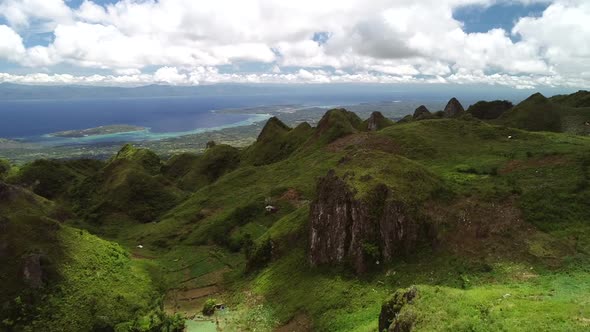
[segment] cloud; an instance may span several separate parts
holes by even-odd
[[[178,69],[174,67],[164,67],[159,69],[154,73],[153,78],[154,81],[160,83],[167,83],[173,85],[182,84],[186,84],[188,79],[188,75],[179,73]]]
[[[22,38],[13,30],[9,27],[5,25],[0,25],[0,58],[7,59],[13,61],[18,61],[21,56],[25,53],[25,48],[23,44]]]
[[[522,86],[529,84],[570,84],[584,82],[590,77],[590,27],[586,23],[590,18],[590,3],[582,0],[555,0],[540,17],[522,17],[510,32],[498,28],[482,33],[466,33],[462,23],[453,18],[453,10],[466,5],[487,6],[502,2],[520,2],[526,4],[548,1],[518,0],[324,0],[275,1],[271,0],[222,0],[197,3],[192,0],[122,0],[106,6],[86,0],[77,8],[71,8],[62,0],[0,0],[0,8],[9,25],[0,29],[0,58],[29,67],[49,68],[61,64],[77,67],[113,70],[114,75],[96,76],[92,80],[103,83],[105,79],[130,85],[142,80],[174,84],[194,84],[232,80],[243,82],[267,82],[281,79],[287,82],[338,82],[343,81],[432,82],[470,82],[476,80],[493,84],[495,79],[507,84]],[[19,34],[28,26],[51,31],[54,37],[49,44],[25,48]],[[266,64],[267,72],[243,74],[220,74],[217,68],[224,65],[239,66],[250,63]],[[142,74],[147,68],[161,68],[153,74]]]
[[[63,0],[2,0],[0,3],[0,16],[4,18],[10,25],[19,28],[28,27],[35,22],[35,30],[40,31],[51,31],[58,22],[64,23],[72,21],[72,10],[67,6]]]
[[[485,84],[521,88],[529,88],[541,86],[559,87],[577,87],[590,85],[590,77],[572,79],[558,75],[549,76],[539,75],[533,75],[487,74],[482,71],[474,71],[463,69],[444,77],[438,75],[430,77],[419,77],[408,75],[387,74],[367,71],[351,73],[339,70],[335,71],[312,69],[300,69],[294,72],[244,74],[234,73],[222,73],[215,67],[205,67],[201,66],[193,68],[161,67],[152,74],[141,73],[135,70],[130,70],[117,75],[96,75],[79,76],[67,74],[50,74],[42,73],[38,74],[16,75],[5,73],[0,73],[0,83],[5,82],[28,84],[44,84],[48,85],[65,84],[99,85],[108,86],[137,86],[149,84],[191,85],[223,83],[259,83],[288,84],[359,83],[392,84],[398,83],[415,84],[450,83],[457,84]]]

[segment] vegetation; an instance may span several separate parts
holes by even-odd
[[[2,329],[56,331],[68,326],[75,330],[170,331],[180,330],[188,316],[213,314],[220,301],[232,309],[214,317],[225,330],[272,330],[279,327],[307,326],[318,331],[376,331],[384,326],[422,331],[441,330],[464,331],[583,331],[589,329],[590,261],[590,137],[562,132],[573,114],[584,114],[584,107],[573,108],[566,97],[548,99],[536,94],[496,119],[486,122],[471,116],[402,121],[370,133],[355,114],[342,109],[329,110],[315,128],[302,124],[293,129],[276,119],[270,120],[252,146],[242,150],[214,143],[202,154],[178,154],[163,163],[155,153],[128,145],[107,162],[40,160],[9,171],[6,182],[0,182],[0,256],[3,260],[0,294]],[[375,262],[367,274],[358,274],[346,264],[310,265],[310,212],[317,203],[317,180],[331,170],[350,187],[350,206],[358,203],[370,210],[370,222],[382,220],[382,213],[394,213],[423,227],[422,238],[410,252],[401,252],[385,264],[379,242],[362,242],[363,254]],[[25,265],[40,268],[41,278],[23,277]],[[390,212],[381,209],[389,199],[406,208]],[[388,318],[380,321],[385,309]]]
[[[468,108],[467,112],[476,118],[484,120],[492,120],[497,118],[501,116],[505,112],[511,109],[514,105],[510,102],[505,100],[501,101],[497,100],[489,102],[485,101],[480,101],[472,105]]]

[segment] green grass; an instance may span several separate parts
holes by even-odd
[[[147,151],[125,146],[118,156],[96,169],[66,164],[64,173],[75,176],[62,184],[68,193],[55,202],[22,191],[0,205],[25,226],[12,234],[31,235],[56,226],[58,230],[53,238],[32,236],[21,250],[48,250],[56,242],[55,265],[61,286],[47,293],[47,307],[40,306],[39,324],[56,312],[60,317],[51,328],[67,323],[85,330],[103,323],[123,329],[149,325],[149,320],[161,321],[161,299],[168,291],[198,288],[214,284],[223,291],[214,297],[230,305],[232,314],[228,324],[236,330],[271,330],[299,316],[310,321],[316,331],[376,331],[381,304],[397,289],[417,285],[420,297],[402,309],[401,318],[411,320],[417,330],[489,331],[582,330],[589,328],[588,302],[590,274],[586,267],[590,253],[590,138],[562,133],[534,132],[490,124],[473,118],[424,120],[399,123],[373,133],[362,132],[362,124],[356,115],[342,110],[330,110],[315,130],[304,124],[292,129],[272,120],[255,145],[242,151],[219,144],[201,155],[182,154],[163,163]],[[418,246],[417,251],[363,275],[356,275],[345,266],[311,268],[307,250],[309,207],[315,197],[316,183],[333,168],[355,193],[357,199],[370,200],[374,187],[386,184],[395,199],[412,206],[425,224],[439,217],[437,243]],[[57,208],[71,208],[75,212],[63,226],[48,218]],[[503,227],[482,238],[469,239],[470,226]],[[339,149],[328,143],[347,135],[361,143]],[[505,226],[493,217],[506,211],[515,211],[514,225]],[[541,96],[533,96],[529,103],[546,105]],[[269,214],[265,208],[269,203],[279,210]],[[88,229],[94,236],[73,227]],[[99,239],[96,234],[120,245]],[[16,292],[23,286],[15,282]],[[5,295],[13,299],[17,292]]]
[[[418,285],[419,297],[411,304],[403,307],[400,317],[415,317],[414,326],[416,330],[427,331],[435,330],[440,331],[586,331],[590,326],[590,309],[587,298],[590,283],[588,271],[580,272],[550,274],[515,283],[503,283],[478,286],[465,290],[440,286]]]

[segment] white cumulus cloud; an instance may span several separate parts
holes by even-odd
[[[206,1],[182,0],[121,0],[112,4],[102,5],[90,0],[84,0],[78,8],[71,8],[65,0],[0,0],[0,14],[8,24],[0,27],[0,60],[51,71],[52,66],[63,64],[70,66],[111,70],[114,75],[72,76],[73,81],[121,84],[139,84],[144,82],[161,82],[171,84],[195,84],[230,81],[243,82],[304,82],[311,83],[344,82],[473,82],[519,86],[586,84],[590,78],[590,19],[590,2],[583,0],[326,0],[277,1],[273,0],[228,0]],[[490,6],[494,4],[514,2],[529,4],[539,2],[550,3],[540,17],[521,17],[511,31],[496,29],[479,33],[467,33],[462,23],[453,18],[453,10],[466,5]],[[264,64],[266,72],[220,74],[220,66],[242,67],[251,63]],[[25,47],[22,37],[33,32],[50,32],[53,38],[49,43]],[[42,76],[34,76],[47,83],[52,76]],[[159,68],[151,75],[149,68]]]

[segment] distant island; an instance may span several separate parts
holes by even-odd
[[[101,126],[93,128],[84,129],[78,130],[74,130],[62,131],[54,133],[48,135],[54,137],[75,138],[101,135],[131,132],[145,130],[146,128],[138,126],[128,125],[108,125],[106,126]]]

